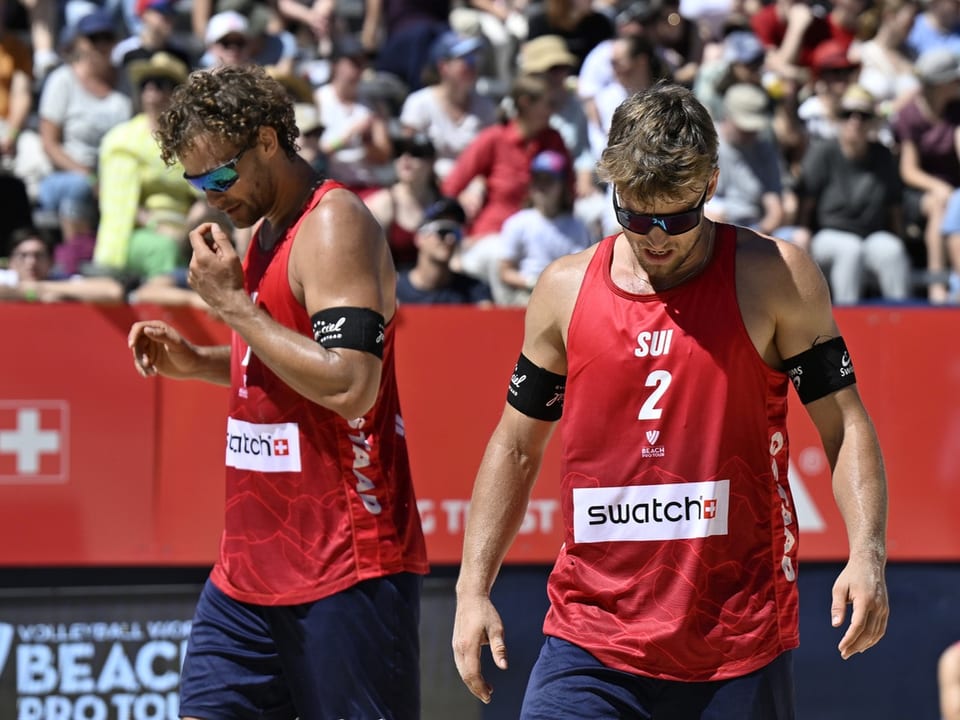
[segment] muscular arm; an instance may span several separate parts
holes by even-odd
[[[382,278],[386,248],[379,225],[357,197],[345,191],[333,190],[327,195],[301,224],[292,249],[288,271],[292,290],[311,316],[323,309],[348,306],[371,309],[389,319],[394,310],[393,300],[383,290],[391,284]],[[369,352],[340,348],[325,349],[312,339],[278,323],[254,304],[235,280],[225,295],[201,293],[229,325],[241,335],[256,356],[293,389],[308,399],[349,419],[362,416],[372,407],[379,389],[381,360]],[[202,240],[196,242],[191,234],[195,262],[203,263],[213,253]]]
[[[805,405],[806,409],[817,428],[833,472],[834,495],[846,527],[849,545],[849,561],[834,587],[831,615],[834,627],[842,624],[848,603],[854,604],[851,623],[840,643],[839,650],[845,659],[874,645],[884,634],[889,610],[885,584],[887,497],[885,472],[877,435],[854,384]],[[817,338],[824,339],[841,335],[833,317],[827,285],[819,269],[806,253],[785,244],[781,249],[792,279],[774,304],[775,346],[780,358],[788,358],[810,348]]]
[[[457,609],[453,639],[454,656],[461,677],[472,693],[485,702],[489,702],[492,689],[480,673],[480,646],[489,643],[494,660],[501,670],[507,667],[506,650],[502,623],[488,596],[504,558],[520,527],[554,423],[530,418],[507,404],[486,449],[474,486],[465,532],[462,561],[457,586]],[[527,306],[523,353],[535,364],[558,374],[566,374],[565,349],[561,330],[563,317],[568,316],[568,292],[564,282],[559,282],[554,264],[544,272]]]

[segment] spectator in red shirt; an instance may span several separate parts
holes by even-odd
[[[524,207],[531,178],[530,165],[532,158],[544,150],[553,150],[563,154],[569,164],[571,158],[561,135],[548,124],[552,111],[550,88],[544,78],[522,75],[515,79],[510,94],[516,112],[507,122],[484,129],[466,149],[443,181],[441,190],[444,195],[459,198],[470,219],[459,260],[463,271],[484,280],[488,279],[496,243],[503,223],[508,217]],[[482,193],[476,186],[482,182]]]

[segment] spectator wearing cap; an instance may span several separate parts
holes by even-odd
[[[191,211],[199,215],[205,204],[182,176],[183,168],[178,165],[167,167],[160,156],[154,134],[159,116],[168,107],[173,89],[187,78],[188,66],[172,55],[160,52],[147,59],[134,60],[129,66],[130,84],[135,90],[140,112],[131,119],[114,127],[104,138],[100,150],[100,220],[93,257],[96,267],[114,274],[146,278],[170,272],[184,264],[184,244]]]
[[[797,188],[799,206],[796,236],[801,245],[809,243],[810,253],[824,271],[829,281],[833,303],[839,305],[858,303],[864,296],[867,278],[875,279],[883,300],[906,301],[910,292],[911,273],[910,260],[903,240],[902,207],[902,186],[896,161],[890,149],[874,139],[870,126],[876,119],[874,98],[859,85],[850,85],[842,96],[838,116],[839,124],[837,136],[812,146],[805,156]]]
[[[207,68],[225,65],[240,65],[251,61],[250,26],[248,19],[235,10],[225,10],[210,17],[204,34],[205,52],[200,61],[201,67]]]
[[[705,206],[705,212],[711,220],[749,227],[769,235],[775,234],[784,222],[781,153],[772,132],[773,113],[771,99],[763,88],[753,83],[737,83],[729,87],[723,96],[720,120],[718,124],[718,159],[719,177],[715,193]]]
[[[384,229],[396,266],[401,269],[411,267],[417,260],[417,248],[414,241],[416,230],[424,221],[426,210],[442,198],[434,170],[436,151],[430,139],[424,134],[394,138],[394,167],[396,178],[392,184],[373,193],[365,198],[365,202]]]
[[[149,59],[154,53],[163,52],[178,58],[188,68],[192,67],[194,60],[189,50],[178,42],[174,35],[174,21],[176,12],[173,0],[136,0],[135,11],[138,22],[134,34],[119,41],[112,51],[111,58],[114,65],[120,68],[120,86],[132,96],[136,93],[136,88],[129,88],[128,84],[130,64],[135,61]]]
[[[717,58],[703,63],[693,85],[694,93],[716,121],[722,117],[723,96],[728,88],[737,83],[761,84],[761,75],[765,59],[765,50],[758,37],[750,29],[736,29],[725,35]]]
[[[116,32],[112,16],[104,11],[96,11],[80,19],[75,27],[70,28],[65,54],[67,62],[50,73],[44,84],[39,103],[39,129],[44,151],[54,170],[40,180],[38,191],[38,204],[40,209],[56,216],[64,240],[68,240],[79,231],[74,223],[82,224],[96,209],[97,160],[101,139],[113,127],[130,118],[132,110],[130,99],[117,89],[117,71],[109,58],[116,41]]]
[[[919,215],[922,220],[927,269],[930,277],[929,300],[937,304],[948,301],[948,271],[960,272],[960,199],[956,196],[960,183],[960,164],[956,140],[960,122],[960,56],[946,48],[938,48],[925,53],[916,60],[915,68],[921,87],[920,91],[897,112],[891,123],[899,145],[899,167],[902,180],[909,189],[907,195],[908,207],[917,206]]]
[[[511,92],[514,115],[506,123],[494,125],[482,131],[457,160],[452,170],[442,182],[441,189],[446,196],[457,197],[463,193],[469,223],[461,257],[463,271],[485,281],[489,279],[497,237],[505,219],[525,206],[530,178],[530,161],[543,150],[553,150],[568,156],[566,145],[558,132],[549,126],[551,109],[549,87],[542,78],[520,74],[514,81]],[[481,179],[486,189],[482,197],[473,194],[476,179]]]
[[[818,45],[813,53],[811,70],[812,92],[799,106],[797,113],[810,141],[835,137],[837,130],[836,120],[842,96],[848,87],[855,82],[860,69],[858,64],[850,55],[849,46],[842,42],[830,40]]]
[[[491,99],[477,92],[477,55],[482,45],[478,38],[461,36],[451,31],[440,36],[435,43],[432,54],[436,75],[435,81],[409,94],[403,103],[399,117],[401,129],[408,134],[421,133],[428,137],[436,151],[435,172],[441,180],[448,174],[455,161],[483,129],[494,124],[497,118],[497,107]]]
[[[413,240],[417,253],[415,265],[398,273],[397,282],[397,299],[400,304],[468,304],[486,307],[492,305],[490,289],[484,282],[453,270],[452,263],[458,244],[462,241],[465,215],[462,207],[453,199],[441,198],[426,209],[415,233]]]
[[[573,214],[574,205],[570,187],[569,177],[572,171],[568,159],[564,154],[548,150],[537,154],[530,163],[531,184],[529,192],[530,206],[512,215],[504,222],[497,254],[496,272],[492,285],[494,300],[497,305],[525,306],[540,275],[549,264],[560,257],[586,249],[594,241],[585,223]]]
[[[933,49],[947,49],[960,55],[960,4],[955,0],[927,0],[922,4],[923,10],[917,14],[906,39],[906,44],[911,57],[918,58]]]
[[[321,138],[321,147],[327,159],[330,177],[343,183],[363,196],[388,184],[392,177],[392,147],[386,119],[360,98],[359,89],[363,73],[367,66],[367,53],[357,40],[346,36],[334,51],[331,81],[317,89],[315,98],[320,111],[320,119],[325,128]]]
[[[544,35],[559,35],[564,39],[569,50],[577,59],[575,71],[579,72],[584,59],[601,42],[615,36],[615,29],[611,19],[604,14],[593,9],[592,4],[588,2],[572,2],[568,0],[543,0],[543,2],[534,4],[529,11],[527,40]]]

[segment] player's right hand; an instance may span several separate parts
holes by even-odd
[[[494,606],[487,596],[467,599],[458,597],[452,644],[456,666],[463,681],[471,692],[484,703],[489,703],[493,689],[482,675],[480,660],[482,645],[490,645],[492,656],[497,667],[502,670],[507,669],[507,658],[502,621]]]
[[[198,366],[200,358],[195,347],[184,339],[179,333],[166,323],[155,320],[139,321],[132,326],[128,336],[128,346],[132,352],[136,369],[144,378],[158,374],[179,379],[192,377]]]

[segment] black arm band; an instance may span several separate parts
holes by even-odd
[[[856,382],[853,365],[848,351],[842,337],[837,337],[815,345],[809,349],[784,361],[785,371],[792,381],[803,404],[810,403]]]
[[[544,369],[534,364],[524,355],[520,354],[508,388],[507,400],[510,405],[525,415],[539,420],[550,421],[559,420],[562,414],[566,377]]]
[[[347,348],[371,353],[382,359],[385,339],[385,321],[382,315],[368,308],[349,307],[326,308],[311,316],[314,339],[325,348]]]

